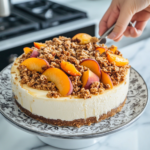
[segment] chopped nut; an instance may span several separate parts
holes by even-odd
[[[56,98],[60,97],[60,93],[56,91],[50,91],[47,93],[47,97],[50,98]]]
[[[90,92],[87,88],[87,90],[83,88],[79,91],[81,92],[78,92],[78,96],[81,98],[88,99],[86,98],[91,98]]]
[[[78,39],[72,40],[70,38],[62,37],[64,36],[59,36],[59,38],[55,38],[51,40],[45,42],[46,46],[47,47],[42,47],[39,49],[35,48],[37,47],[32,47],[32,50],[38,50],[39,54],[39,58],[44,59],[49,63],[50,67],[57,68],[61,69],[61,64],[60,66],[62,60],[72,63],[81,74],[86,71],[88,70],[88,68],[79,64],[84,59],[93,59],[97,61],[103,71],[107,73],[110,76],[114,86],[125,80],[127,70],[131,67],[129,65],[121,66],[116,66],[114,62],[109,62],[106,55],[107,52],[104,52],[104,53],[100,55],[99,51],[95,51],[96,47],[103,47],[109,51],[110,53],[114,53],[109,49],[115,46],[113,46],[109,48],[107,48],[107,46],[103,44],[97,44],[98,40],[96,37],[92,37],[89,44],[79,44],[80,41]],[[30,57],[31,53],[30,51],[28,54],[23,54],[19,59],[19,63],[13,65],[19,65],[17,68],[19,70],[21,79],[20,82],[22,84],[26,84],[30,87],[40,90],[44,90],[48,91],[47,96],[48,97],[52,97],[56,98],[61,96],[55,84],[51,82],[47,81],[47,77],[38,72],[28,70],[26,66],[21,65],[19,64]],[[82,88],[82,84],[81,77],[83,76],[72,76],[68,75],[70,79],[73,86],[73,91],[71,95],[74,95],[84,99],[89,98],[90,98],[92,94],[102,94],[106,89],[110,89],[110,85],[108,84],[103,85],[105,84],[99,82],[95,82],[91,84],[90,89],[86,89]],[[117,50],[114,52],[117,56],[118,55],[122,56],[121,52]]]
[[[45,81],[46,80],[47,82],[47,77],[45,75],[41,75],[40,77],[41,81]]]
[[[110,89],[110,85],[109,84],[105,84],[106,89]]]

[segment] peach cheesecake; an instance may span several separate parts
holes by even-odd
[[[125,103],[129,84],[129,76],[130,68],[128,60],[124,58],[116,46],[107,47],[105,44],[98,44],[98,39],[87,34],[83,33],[79,33],[72,38],[73,39],[60,36],[59,38],[55,38],[44,43],[40,43],[34,42],[34,46],[30,48],[26,46],[22,55],[15,60],[11,69],[11,76],[12,90],[18,106],[24,113],[33,118],[42,122],[60,126],[74,126],[79,127],[83,125],[90,125],[113,116],[122,109]]]

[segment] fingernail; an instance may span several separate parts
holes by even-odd
[[[131,35],[134,35],[134,29],[132,27],[130,31]]]
[[[107,37],[111,39],[112,39],[116,38],[116,34],[113,32]]]

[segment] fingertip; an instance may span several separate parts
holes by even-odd
[[[130,33],[132,37],[136,35],[135,29],[133,28],[131,28],[130,31]]]
[[[127,28],[124,33],[124,36],[129,37],[130,37],[130,27],[127,27]]]
[[[102,36],[103,34],[107,29],[108,28],[101,28],[103,29],[99,29],[99,35]]]
[[[120,41],[123,37],[123,35],[122,34],[121,36],[113,41],[117,42]]]
[[[116,34],[115,32],[111,32],[108,36],[109,39],[115,39],[117,35]]]
[[[99,31],[99,36],[102,36],[102,32]]]
[[[130,33],[131,37],[139,37],[141,35],[142,31],[138,30],[137,29],[133,27],[133,28],[130,29]]]
[[[101,20],[99,24],[99,35],[101,36],[107,29],[107,22],[106,22],[103,20]]]

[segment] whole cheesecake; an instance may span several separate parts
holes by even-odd
[[[17,104],[21,110],[29,116],[35,119],[45,123],[61,126],[74,126],[79,127],[83,125],[90,125],[92,124],[113,116],[122,109],[125,103],[129,84],[129,69],[128,60],[122,57],[122,55],[118,50],[116,46],[107,47],[106,45],[102,44],[101,45],[97,44],[98,39],[86,34],[81,33],[74,36],[72,39],[64,37],[55,38],[44,43],[34,43],[34,47],[30,48],[26,47],[24,49],[24,54],[17,58],[11,69],[11,78],[12,88]]]

